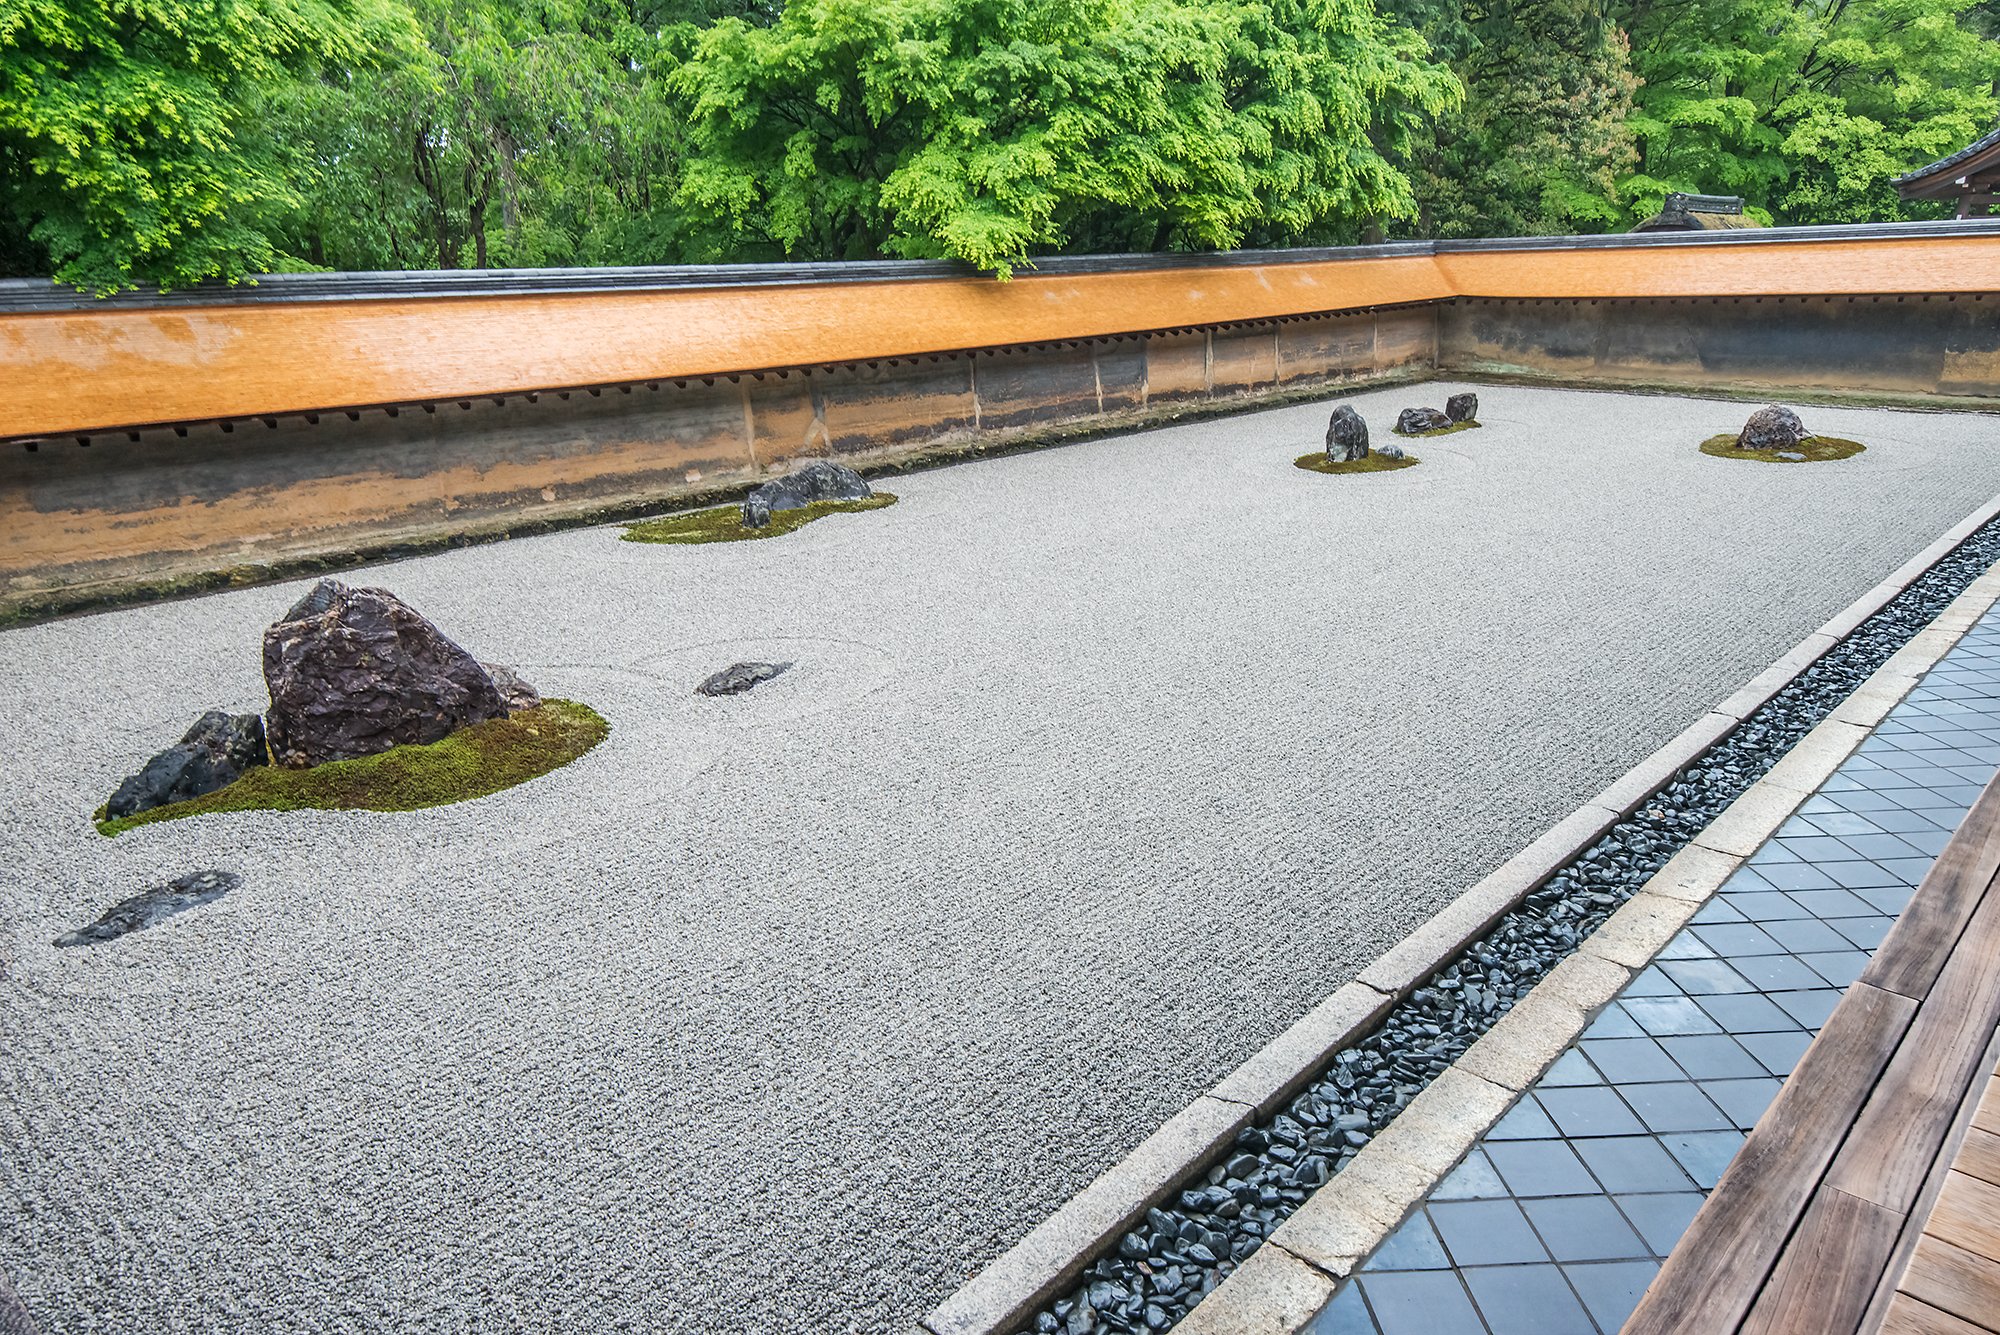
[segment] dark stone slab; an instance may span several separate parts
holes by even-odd
[[[211,902],[241,885],[241,877],[225,871],[206,870],[187,874],[119,902],[92,923],[57,938],[53,944],[59,948],[98,944],[156,924],[180,913]]]
[[[106,814],[115,819],[219,790],[238,779],[246,769],[267,763],[264,727],[260,715],[234,715],[214,710],[204,713],[176,745],[152,757],[138,773],[123,780],[106,805]]]
[[[868,484],[853,468],[828,460],[814,460],[784,477],[758,485],[745,498],[741,509],[745,528],[768,527],[773,513],[803,508],[819,502],[863,500],[873,494]]]
[[[793,663],[739,662],[708,677],[696,689],[699,694],[712,697],[741,694],[764,682],[772,679],[789,669]]]

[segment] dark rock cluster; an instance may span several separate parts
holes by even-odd
[[[2000,520],[1974,534],[1551,879],[1407,998],[1366,1038],[1337,1054],[1323,1074],[1276,1116],[1239,1134],[1225,1156],[1148,1216],[1087,1268],[1079,1285],[1028,1323],[1037,1335],[1166,1331],[1224,1278],[1318,1187],[1336,1173],[1412,1099],[1707,825],[2000,557]]]
[[[263,666],[272,705],[264,716],[206,712],[177,745],[155,756],[135,775],[123,781],[104,809],[114,819],[218,790],[265,761],[299,768],[374,754],[398,745],[434,742],[469,724],[507,716],[542,703],[534,688],[509,669],[481,663],[392,593],[324,579],[263,634]]]
[[[864,500],[873,494],[867,482],[853,469],[828,460],[816,460],[782,478],[760,484],[746,495],[742,507],[742,522],[745,528],[767,528],[774,512],[798,509],[818,502]]]
[[[1352,462],[1367,458],[1370,453],[1369,433],[1365,422],[1351,405],[1341,404],[1332,412],[1325,438],[1325,455],[1330,462]]]
[[[1794,450],[1811,436],[1796,413],[1790,409],[1775,405],[1761,408],[1752,414],[1737,438],[1736,448],[1756,450]]]

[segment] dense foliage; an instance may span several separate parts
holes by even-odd
[[[1655,210],[1668,190],[1737,193],[1766,221],[1811,222],[1926,216],[1896,199],[1889,178],[1969,143],[2000,121],[1999,0],[282,0],[0,0],[0,273],[46,273],[99,290],[287,268],[434,268],[899,256],[956,258],[1003,273],[1036,253],[1305,244],[1382,238],[1622,230]]]

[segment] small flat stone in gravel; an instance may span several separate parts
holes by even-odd
[[[227,871],[206,870],[187,874],[119,902],[92,923],[65,934],[54,941],[56,947],[72,947],[101,943],[159,923],[170,917],[215,900],[242,884],[240,877]]]
[[[695,688],[699,694],[712,697],[741,694],[764,682],[772,679],[789,669],[793,663],[741,662],[732,665],[712,675]]]

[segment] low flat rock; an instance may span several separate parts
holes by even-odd
[[[873,494],[869,485],[854,469],[828,460],[816,460],[784,477],[761,484],[745,496],[742,509],[743,525],[748,528],[767,527],[774,512],[798,509],[817,502],[864,500]]]
[[[717,697],[741,694],[780,675],[794,665],[790,662],[773,663],[767,662],[741,662],[730,666],[708,677],[695,690],[703,696]]]
[[[124,817],[217,791],[239,778],[247,769],[267,763],[265,730],[261,717],[255,714],[234,715],[214,709],[203,714],[176,745],[157,754],[137,773],[123,780],[105,806],[110,818]]]
[[[237,888],[242,882],[237,874],[217,870],[205,870],[187,874],[129,897],[108,909],[94,922],[65,934],[54,941],[56,947],[75,947],[101,943],[156,924],[189,909],[208,903]]]

